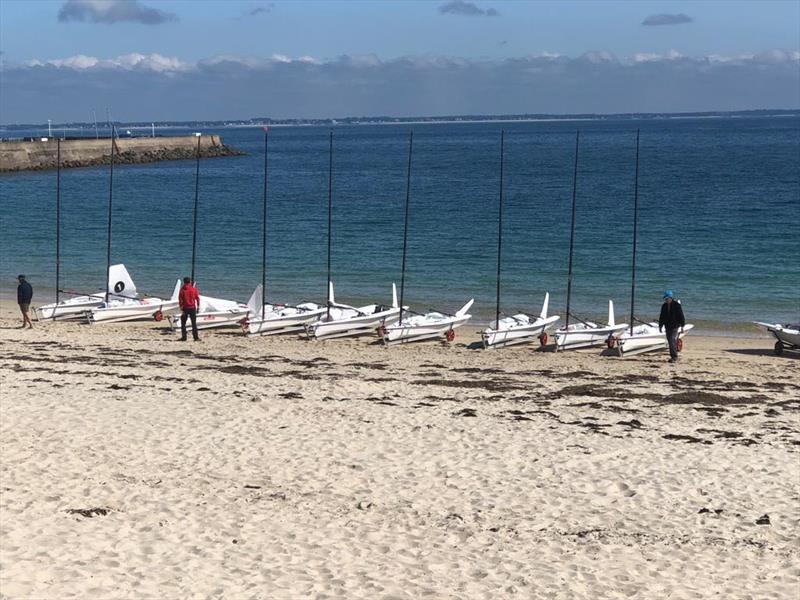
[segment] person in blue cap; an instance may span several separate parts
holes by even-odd
[[[29,314],[29,310],[33,295],[33,290],[31,284],[27,282],[25,275],[20,274],[17,278],[18,283],[17,294],[18,303],[23,319],[22,330],[26,327],[33,328]]]
[[[669,346],[670,356],[670,362],[676,362],[678,359],[678,350],[677,348],[679,336],[685,325],[685,318],[682,309],[681,304],[674,299],[674,294],[672,290],[666,290],[663,297],[664,301],[661,308],[659,319],[659,332],[666,328],[666,334]]]

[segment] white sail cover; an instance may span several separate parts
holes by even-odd
[[[124,264],[111,265],[109,272],[108,289],[108,293],[117,296],[121,296],[127,298],[137,298],[137,291],[134,283]]]
[[[263,318],[264,309],[263,294],[261,284],[258,284],[247,303],[250,317],[254,319]]]

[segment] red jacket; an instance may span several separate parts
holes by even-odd
[[[182,285],[179,294],[179,307],[182,309],[196,309],[199,307],[200,297],[196,287],[195,289],[191,283]]]

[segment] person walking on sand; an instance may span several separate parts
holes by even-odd
[[[17,294],[17,299],[23,319],[23,323],[20,328],[24,329],[26,326],[32,329],[32,323],[29,316],[29,310],[33,295],[33,288],[27,281],[25,275],[20,274],[17,278],[18,283]]]
[[[672,290],[667,290],[664,294],[659,319],[659,333],[665,328],[669,347],[670,357],[669,362],[677,362],[678,358],[678,344],[679,334],[682,332],[685,325],[685,319],[681,305],[674,298],[674,294]]]
[[[181,317],[181,341],[187,341],[187,332],[186,325],[187,319],[191,320],[192,333],[194,341],[199,341],[197,326],[197,310],[199,306],[200,299],[199,294],[193,283],[189,277],[185,277],[179,293],[179,306],[182,312]]]

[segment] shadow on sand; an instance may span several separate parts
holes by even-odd
[[[747,349],[727,349],[725,352],[742,355],[753,356],[766,356],[778,358],[800,359],[800,351],[785,349],[782,355],[780,356],[775,355],[774,350],[765,348],[764,349],[751,348]]]

